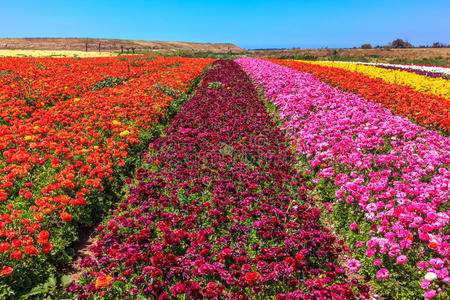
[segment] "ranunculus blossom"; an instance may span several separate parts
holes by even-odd
[[[404,255],[401,255],[396,258],[397,263],[403,264],[407,262],[408,262],[408,258]]]
[[[390,271],[385,268],[383,268],[379,270],[376,275],[377,275],[377,279],[380,280],[388,278],[390,273],[388,272]]]
[[[427,272],[424,277],[425,279],[429,281],[433,281],[437,279],[437,277],[436,273],[432,272]]]
[[[97,277],[95,284],[95,287],[98,288],[104,288],[112,284],[114,280],[113,279],[112,277],[105,274],[99,274]]]
[[[431,290],[426,291],[423,295],[425,298],[426,299],[430,299],[435,297],[436,293],[437,292],[433,289]]]
[[[257,272],[247,272],[245,275],[245,279],[248,285],[252,285],[260,279],[260,274]]]
[[[350,272],[357,272],[360,268],[360,261],[359,261],[355,259],[352,259],[347,262],[347,266]]]
[[[10,276],[12,274],[13,270],[12,268],[6,265],[4,265],[0,270],[0,278],[1,276],[5,277]]]

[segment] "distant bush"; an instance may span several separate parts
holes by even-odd
[[[438,42],[434,42],[431,47],[434,48],[445,48],[446,46],[445,44]]]
[[[396,39],[390,43],[390,46],[393,48],[413,48],[413,45],[410,43],[401,39]]]
[[[361,45],[361,49],[372,49],[372,45],[368,43],[366,44]]]

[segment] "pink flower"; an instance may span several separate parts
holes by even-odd
[[[407,262],[408,262],[408,258],[404,255],[399,255],[401,256],[398,256],[396,260],[397,262],[398,263],[403,264]]]
[[[388,272],[390,271],[385,268],[383,268],[379,270],[376,275],[378,280],[384,279],[388,278],[390,273]]]
[[[374,261],[374,265],[379,266],[381,265],[381,260],[379,259],[375,259]]]
[[[426,279],[423,279],[421,283],[420,284],[420,285],[422,289],[426,289],[430,287],[430,281]]]
[[[358,229],[358,225],[356,223],[352,223],[351,225],[350,223],[350,229],[353,230],[357,230]]]
[[[431,266],[435,267],[436,268],[442,268],[444,264],[444,261],[442,259],[438,258],[433,258],[435,259],[431,259],[430,262]]]
[[[355,247],[357,248],[361,248],[363,246],[363,242],[362,241],[358,241],[355,243]]]
[[[353,203],[354,199],[352,196],[347,196],[345,200],[346,200],[346,202],[350,204]]]
[[[360,263],[359,261],[355,259],[352,259],[348,261],[347,266],[350,272],[357,272],[360,268]]]
[[[366,251],[366,255],[367,257],[371,257],[375,255],[377,251],[376,249],[367,249]]]
[[[424,297],[427,299],[431,299],[432,298],[436,295],[436,291],[432,289],[433,290],[429,290],[424,293]]]
[[[427,269],[428,265],[429,264],[425,261],[420,261],[417,265],[419,269],[423,271],[423,270]]]

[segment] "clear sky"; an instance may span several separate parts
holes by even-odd
[[[298,47],[303,48],[332,47],[352,47],[367,43],[374,45],[384,45],[396,38],[402,38],[415,45],[430,44],[435,41],[450,44],[450,0],[390,0],[332,1],[328,0],[310,1],[264,1],[237,1],[233,0],[219,1],[155,1],[77,0],[73,1],[23,0],[0,0],[0,37],[80,37],[202,42],[230,42],[245,48]]]

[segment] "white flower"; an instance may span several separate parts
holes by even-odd
[[[437,279],[437,275],[433,272],[428,272],[425,276],[424,278],[429,281],[433,281],[433,280]]]

